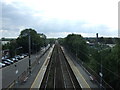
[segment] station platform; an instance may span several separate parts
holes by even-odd
[[[73,72],[76,77],[76,79],[77,79],[79,84],[83,90],[86,89],[91,90],[91,87],[90,86],[81,73],[81,71],[77,68],[79,68],[77,64],[76,66],[76,63],[72,62],[74,61],[72,60],[71,59],[65,51],[65,50],[62,46],[61,48],[62,50],[71,68]]]
[[[53,45],[50,49],[50,50],[43,64],[36,77],[31,86],[30,90],[34,89],[34,88],[39,90],[40,87],[45,73],[50,60],[50,58],[52,54],[53,49],[55,45]]]

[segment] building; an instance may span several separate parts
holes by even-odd
[[[8,43],[10,43],[10,41],[2,41],[2,45],[4,45]]]
[[[2,45],[4,45],[8,43],[10,43],[10,41],[16,39],[14,38],[1,38],[1,40],[0,40]]]

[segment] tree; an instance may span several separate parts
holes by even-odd
[[[116,43],[115,47],[111,48],[103,49],[98,53],[96,52],[98,51],[93,48],[89,49],[90,52],[88,53],[92,54],[91,57],[92,55],[92,59],[90,61],[89,66],[95,71],[99,74],[100,69],[100,60],[102,60],[103,72],[102,71],[103,75],[103,79],[108,83],[116,90],[119,88],[120,83],[119,79],[120,81],[120,68],[119,70],[120,66],[120,39],[116,39]],[[99,64],[97,64],[98,62]]]
[[[18,38],[17,39],[18,47],[21,47],[22,45],[23,49],[22,49],[24,53],[28,53],[29,48],[28,50],[29,43],[29,39],[28,41],[29,38],[29,34],[30,35],[31,45],[31,52],[34,53],[37,51],[39,51],[42,46],[44,46],[45,41],[46,37],[44,40],[41,36],[40,38],[40,34],[38,34],[35,30],[30,28],[31,29],[26,29],[22,31],[21,32]]]
[[[98,42],[103,43],[104,45],[105,41],[103,37],[102,38],[101,36],[98,40]]]
[[[81,35],[73,34],[69,34],[65,39],[65,44],[71,51],[72,52],[78,56],[76,57],[78,57],[83,61],[87,61],[88,60],[88,56],[87,58],[88,55],[87,50],[88,52],[87,48],[87,45],[85,40],[84,39]]]

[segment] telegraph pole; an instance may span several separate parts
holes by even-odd
[[[102,70],[102,56],[101,52],[102,50],[101,45],[100,43],[100,47],[99,49],[98,40],[98,33],[96,33],[96,43],[98,48],[98,52],[100,56],[100,73],[99,71],[100,79],[100,90],[102,90],[102,79],[103,75]],[[100,51],[100,49],[101,49],[101,50]]]
[[[28,38],[29,46],[29,73],[31,76],[31,41],[30,30],[29,31],[28,37],[30,38]]]
[[[101,52],[100,54],[99,52],[101,61],[100,70],[100,74],[99,72],[100,78],[100,90],[102,90],[102,79],[103,75],[102,70],[102,59]]]

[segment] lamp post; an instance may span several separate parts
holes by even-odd
[[[29,73],[31,76],[31,41],[30,30],[29,31],[28,37],[29,49]]]
[[[103,68],[102,59],[103,54],[102,56],[102,51],[106,50],[107,49],[109,48],[103,49],[102,46],[103,48],[103,43],[102,45],[101,43],[100,48],[98,51],[100,55],[100,73],[99,71],[100,79],[100,90],[102,90],[103,84],[103,69],[102,66]]]
[[[27,34],[25,31],[24,35],[21,36],[23,37],[28,36],[28,48],[29,52],[28,50],[29,56],[29,73],[31,76],[31,41],[30,30],[28,30]]]

